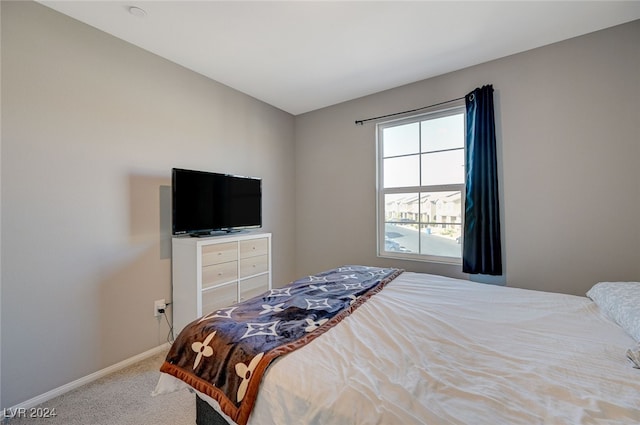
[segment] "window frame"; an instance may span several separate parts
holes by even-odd
[[[383,134],[384,129],[391,127],[445,117],[462,113],[465,138],[463,145],[463,153],[466,171],[466,110],[464,100],[460,100],[444,108],[433,109],[423,113],[382,122],[376,124],[376,195],[377,253],[377,257],[446,264],[461,265],[464,240],[465,182],[452,184],[423,185],[411,186],[384,188],[384,173]],[[449,192],[451,191],[459,191],[461,195],[461,212],[460,225],[461,229],[460,242],[460,257],[454,257],[398,251],[386,251],[385,246],[385,195],[397,193],[414,193],[419,194],[433,192]],[[422,175],[422,160],[419,159],[419,174]],[[422,149],[419,149],[418,155],[423,155]],[[418,221],[418,225],[423,224]]]

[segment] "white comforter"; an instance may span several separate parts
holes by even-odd
[[[624,352],[634,345],[634,340],[603,314],[589,298],[485,285],[437,276],[405,272],[338,325],[306,346],[279,359],[270,366],[264,377],[257,403],[249,421],[249,425],[286,424],[471,424],[475,425],[524,424],[640,424],[640,370],[633,369]],[[171,387],[172,376],[160,380],[159,389]]]

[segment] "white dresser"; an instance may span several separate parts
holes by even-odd
[[[271,256],[271,233],[243,233],[238,235],[208,237],[204,238],[176,237],[172,238],[173,330],[175,336],[190,322],[212,311],[258,295],[272,287]]]

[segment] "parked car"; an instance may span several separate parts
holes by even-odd
[[[386,237],[385,238],[385,251],[400,251],[401,247],[399,243],[390,239]]]
[[[397,242],[387,237],[385,237],[385,251],[402,252],[409,252],[411,251],[402,246]]]

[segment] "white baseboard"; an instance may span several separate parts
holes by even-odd
[[[15,412],[21,409],[30,409],[52,399],[110,374],[118,371],[161,352],[169,348],[170,344],[166,343],[159,346],[103,369],[59,387],[21,403],[6,410]]]

